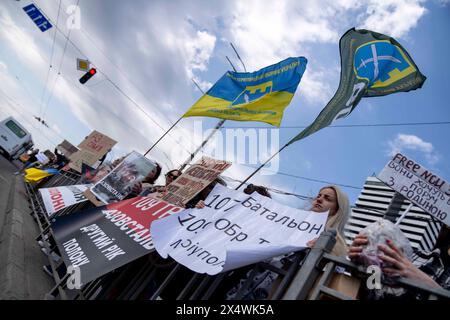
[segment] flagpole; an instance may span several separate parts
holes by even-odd
[[[146,156],[161,140],[177,125],[183,117],[180,117],[163,135],[145,152],[144,156]]]
[[[220,129],[226,120],[227,119],[221,119],[216,125],[213,130],[208,136],[202,143],[194,152],[190,154],[189,158],[180,166],[179,170],[182,171],[193,159],[198,152],[204,147],[211,137],[215,134],[218,129]],[[191,79],[200,91],[204,94],[204,92],[199,86],[194,79]]]
[[[244,180],[241,182],[239,186],[234,189],[237,190],[242,186],[251,178],[258,172],[269,162],[278,154],[285,148],[290,144],[288,143],[285,144],[285,145],[274,154],[252,173]]]
[[[218,130],[221,128],[226,120],[224,119],[222,119],[222,120],[218,122],[214,128],[208,136],[196,150],[192,153],[191,154],[187,160],[180,166],[179,170],[181,171],[193,160],[195,156],[206,144],[209,140],[216,132]]]
[[[193,160],[195,156],[206,144],[216,132],[218,130],[222,127],[226,120],[227,119],[221,119],[216,125],[213,130],[197,149],[192,153],[191,154],[187,160],[180,166],[179,170],[181,171]],[[237,72],[237,71],[230,59],[229,59],[227,55],[226,58],[235,72]],[[205,94],[204,92],[197,83],[194,79],[191,79],[193,82],[202,93]],[[240,59],[239,55],[238,55],[236,50],[231,43],[230,43],[238,57]],[[244,63],[241,60],[242,64]],[[245,70],[245,65],[244,68]]]

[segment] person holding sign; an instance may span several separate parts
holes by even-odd
[[[426,258],[428,261],[416,265],[416,260],[411,261],[399,247],[399,245],[390,239],[386,239],[386,244],[378,244],[379,259],[383,262],[381,268],[384,274],[391,277],[401,277],[420,282],[432,288],[442,288],[446,290],[450,290],[450,229],[444,225],[441,230],[433,251],[431,252],[416,252],[415,256],[418,258]],[[369,243],[368,236],[361,233],[354,238],[348,252],[348,256],[354,263],[361,263],[361,256],[364,249]],[[382,298],[387,299],[419,299],[422,297],[413,292],[394,291],[391,286],[384,286]],[[365,297],[370,300],[373,296],[368,292]]]
[[[178,169],[174,169],[169,171],[165,174],[165,184],[164,186],[160,185],[151,187],[145,188],[141,191],[139,195],[142,196],[146,196],[152,193],[163,193],[167,190],[167,186],[175,180],[182,175],[182,171]]]
[[[242,191],[246,194],[250,195],[254,192],[256,192],[263,196],[270,198],[272,198],[270,194],[267,189],[263,186],[253,185],[254,184],[250,184]],[[201,209],[205,207],[205,202],[202,200],[200,200],[195,206],[195,208]]]
[[[345,256],[347,253],[347,247],[343,235],[343,230],[349,215],[350,210],[348,196],[337,187],[330,185],[322,188],[312,202],[310,211],[317,212],[329,212],[325,228],[325,231],[332,230],[336,230],[336,243],[330,254],[338,256]],[[268,299],[275,291],[281,280],[275,272],[269,270],[265,270],[257,274],[252,278],[248,279],[242,279],[239,284],[227,292],[226,295],[228,300],[233,300],[247,282],[251,280],[251,284],[243,295],[243,300],[255,300]],[[269,263],[278,268],[287,269],[293,261],[293,253],[286,255],[272,258]],[[308,243],[308,247],[313,247],[317,238]],[[248,271],[247,276],[248,277],[252,271]]]
[[[159,177],[162,169],[160,164],[159,163],[155,163],[155,168],[151,170],[143,180],[142,182],[139,182],[133,185],[131,193],[125,198],[128,199],[133,198],[140,195],[146,195],[149,193],[144,193],[148,190],[151,190],[153,185],[155,182]]]

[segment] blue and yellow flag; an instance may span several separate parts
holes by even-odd
[[[276,64],[264,68],[258,71],[250,73],[226,72],[213,87],[196,102],[182,117],[198,116],[202,116],[219,118],[240,121],[255,121],[264,122],[276,126],[280,126],[284,110],[288,106],[292,99],[306,67],[307,59],[303,57],[295,57],[286,59]]]

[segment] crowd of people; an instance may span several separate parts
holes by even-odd
[[[24,155],[26,160],[24,162],[21,169],[13,174],[17,175],[25,173],[26,168],[27,169],[35,167],[42,167],[44,166],[48,168],[53,168],[58,170],[64,167],[68,162],[69,164],[69,159],[55,147],[53,154],[49,149],[42,153],[39,149],[30,149],[27,154]]]
[[[412,280],[432,288],[442,288],[450,291],[450,270],[449,266],[450,246],[449,229],[444,225],[434,251],[430,253],[418,252],[418,256],[427,258],[426,262],[418,266],[398,246],[393,240],[387,238],[386,243],[378,244],[378,255],[382,263],[382,270],[384,277],[389,278],[401,277]],[[368,237],[363,233],[357,235],[350,246],[346,244],[344,236],[344,229],[350,214],[350,206],[348,197],[338,186],[330,185],[321,188],[311,204],[310,211],[315,212],[329,212],[326,224],[325,231],[335,230],[336,234],[336,243],[331,251],[333,255],[349,259],[356,264],[363,263],[360,258],[365,246],[368,246]],[[270,270],[264,270],[260,272],[251,274],[253,265],[234,270],[230,275],[223,290],[223,299],[234,299],[246,282],[245,293],[240,292],[239,298],[253,300],[270,299],[280,282],[279,274]],[[126,198],[129,199],[137,196],[162,195],[167,191],[168,186],[182,175],[182,171],[175,169],[169,170],[165,175],[165,185],[155,185],[162,172],[161,166],[156,163],[155,169],[150,171],[143,180],[134,184]],[[227,186],[223,179],[219,176],[186,204],[186,208],[194,208],[201,209],[205,207],[204,201],[217,183]],[[294,252],[280,257],[276,257],[264,262],[285,270],[293,263]],[[263,196],[271,198],[269,191],[263,186],[248,184],[242,191],[249,195],[256,192]],[[385,298],[420,298],[420,295],[414,294],[403,291],[399,294],[393,294],[389,285],[385,287],[386,294],[381,296]],[[55,149],[55,158],[51,160],[51,164],[59,168],[68,163],[67,159]],[[363,298],[374,298],[370,291],[362,285],[358,297]],[[21,170],[31,167],[36,161],[35,156],[39,150],[35,150]],[[309,247],[302,250],[305,258],[310,248],[314,247],[317,238],[307,243]],[[120,159],[110,164],[108,172],[120,163]],[[51,275],[51,269],[47,265],[44,269]],[[60,273],[65,273],[63,268]]]

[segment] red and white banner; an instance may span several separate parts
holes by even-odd
[[[83,202],[87,200],[83,193],[91,184],[87,184],[83,185],[62,186],[50,188],[42,188],[38,190],[41,194],[44,204],[48,216],[52,216],[56,212],[60,210],[75,204]]]

